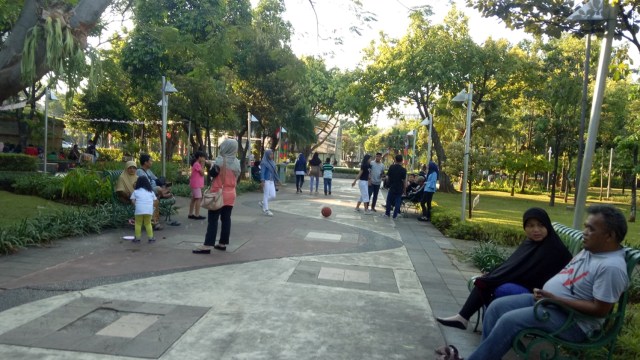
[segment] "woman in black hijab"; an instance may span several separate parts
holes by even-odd
[[[462,329],[466,329],[470,317],[481,308],[489,304],[494,298],[528,292],[532,292],[534,288],[541,288],[545,282],[560,271],[571,260],[572,256],[560,239],[551,225],[551,221],[546,211],[540,208],[530,208],[523,214],[523,225],[527,238],[503,264],[489,273],[477,278],[473,289],[459,313],[454,316],[443,318],[436,318],[438,322],[444,325]]]

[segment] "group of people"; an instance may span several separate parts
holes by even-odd
[[[444,326],[466,329],[471,316],[481,308],[486,307],[483,323],[482,343],[467,359],[498,359],[508,352],[518,331],[525,328],[537,328],[547,331],[555,331],[567,318],[567,314],[555,307],[544,308],[551,315],[546,322],[534,313],[534,302],[544,298],[553,299],[582,313],[596,317],[604,317],[612,308],[628,285],[624,251],[621,245],[627,231],[627,224],[623,214],[613,206],[595,205],[588,208],[584,232],[584,249],[573,258],[556,233],[547,212],[539,208],[531,208],[524,212],[522,223],[526,238],[507,260],[494,270],[475,279],[475,285],[462,309],[453,316],[435,318]],[[217,170],[211,186],[212,191],[223,189],[224,206],[218,210],[209,210],[208,223],[204,244],[192,251],[197,254],[209,254],[213,248],[224,252],[229,242],[232,211],[236,197],[236,185],[240,170],[240,163],[236,157],[237,141],[228,138],[220,146],[220,154],[215,162]],[[358,205],[364,203],[365,211],[369,211],[369,184],[374,171],[387,178],[389,189],[384,217],[389,215],[394,206],[394,217],[398,215],[399,203],[407,188],[406,171],[402,155],[396,155],[394,164],[387,171],[377,170],[368,156],[363,159],[360,171],[352,185],[358,184],[362,195]],[[268,212],[268,201],[275,197],[275,187],[279,180],[273,159],[273,151],[267,150],[262,158],[260,179],[264,194],[261,203],[264,213]],[[563,339],[579,342],[601,326],[603,321],[578,320],[577,325],[563,330],[560,335]],[[438,172],[437,165],[429,163],[423,192],[430,192],[425,202],[429,202],[433,195]],[[448,346],[435,350],[443,358],[450,355]],[[218,219],[222,228],[220,238],[216,244]],[[146,178],[142,176],[143,182],[135,187],[148,189]],[[297,185],[298,194],[302,185],[298,180]],[[430,206],[424,215],[429,216]]]
[[[151,171],[152,160],[151,156],[147,154],[142,154],[139,159],[140,167],[138,167],[135,161],[130,161],[126,162],[124,170],[117,180],[115,192],[118,198],[123,204],[131,204],[135,206],[133,223],[135,227],[135,232],[134,243],[139,243],[142,235],[142,227],[144,225],[150,244],[156,241],[152,230],[160,230],[162,227],[159,222],[159,199],[172,197],[171,189],[165,184],[158,184],[159,178]]]
[[[557,331],[567,320],[568,314],[555,306],[544,306],[545,316],[536,312],[534,306],[539,299],[550,299],[591,317],[578,319],[575,325],[562,329],[558,337],[571,342],[582,342],[592,333],[600,329],[606,316],[629,285],[624,250],[621,244],[627,233],[626,219],[620,210],[608,205],[592,205],[587,210],[588,216],[584,224],[583,237],[583,249],[573,258],[553,228],[549,216],[542,208],[531,208],[523,214],[523,226],[526,238],[510,257],[499,267],[475,280],[475,286],[460,311],[453,316],[435,319],[442,325],[462,329],[466,329],[471,316],[481,308],[486,307],[483,323],[482,341],[467,360],[490,360],[502,358],[509,350],[517,333],[522,329],[534,328],[549,332]],[[443,359],[451,355],[450,347],[445,346],[435,350]]]
[[[314,191],[314,182],[315,184],[315,193],[318,194],[319,178],[322,177],[323,179],[324,195],[331,195],[332,186],[332,182],[334,167],[331,162],[331,158],[328,156],[323,164],[320,158],[318,152],[315,152],[312,157],[307,164],[304,154],[300,153],[294,165],[294,170],[296,178],[296,193],[303,193],[304,176],[307,175],[310,177],[310,188],[309,192],[311,195]]]

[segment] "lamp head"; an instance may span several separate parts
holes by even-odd
[[[430,124],[430,120],[429,118],[425,118],[420,124],[422,126],[428,126]]]
[[[458,93],[451,101],[454,102],[458,102],[463,103],[467,101],[468,99],[468,94],[466,90],[464,89]]]
[[[580,21],[598,21],[605,20],[604,11],[604,1],[596,1],[594,5],[594,0],[590,0],[585,3],[568,17],[567,20],[579,22]]]
[[[164,92],[167,93],[176,93],[178,90],[168,81],[166,81],[164,85]]]

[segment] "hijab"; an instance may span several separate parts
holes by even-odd
[[[312,158],[309,162],[310,165],[314,166],[318,166],[322,163],[319,157],[319,156],[318,152],[315,152],[312,157]]]
[[[261,166],[265,166],[269,167],[272,171],[275,180],[279,179],[278,178],[278,176],[275,163],[273,159],[272,160],[270,154],[273,154],[273,150],[269,149],[266,149],[261,162]]]
[[[434,172],[437,174],[439,174],[439,170],[437,165],[435,162],[431,161],[430,161],[428,165],[428,169],[427,176],[433,172]]]
[[[238,144],[236,140],[228,138],[221,143],[219,147],[218,157],[216,158],[215,162],[218,166],[223,167],[223,165],[228,169],[232,170],[236,178],[240,175],[241,170],[240,167],[240,163],[236,156],[238,148]]]
[[[127,194],[132,194],[135,189],[135,184],[138,177],[136,173],[130,175],[127,170],[131,167],[137,168],[136,161],[127,161],[123,173],[119,176],[116,187],[116,192],[123,192]]]
[[[523,215],[523,229],[529,219],[536,219],[542,223],[547,230],[547,237],[541,241],[535,241],[527,238],[504,263],[488,274],[479,278],[476,283],[479,287],[486,286],[490,288],[495,288],[507,282],[514,282],[531,290],[536,287],[541,289],[545,282],[558,273],[571,260],[572,256],[553,228],[547,212],[543,209],[534,207],[527,210]]]
[[[306,166],[306,160],[303,153],[299,153],[298,158],[296,162],[296,165],[300,163]]]

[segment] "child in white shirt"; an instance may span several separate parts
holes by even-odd
[[[143,222],[148,236],[148,243],[154,243],[155,241],[151,220],[154,207],[158,201],[150,182],[146,176],[139,176],[136,182],[134,189],[135,189],[130,198],[135,206],[135,237],[133,241],[135,243],[140,243]]]

